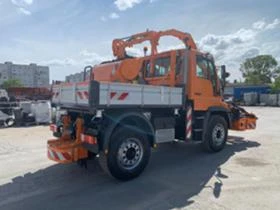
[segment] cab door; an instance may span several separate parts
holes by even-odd
[[[207,110],[210,106],[217,106],[220,104],[221,100],[216,70],[213,60],[202,54],[196,54],[195,57],[195,64],[194,73],[193,71],[194,76],[192,77],[193,81],[191,81],[192,88],[192,92],[191,97],[193,99],[194,103],[194,109],[203,111]]]

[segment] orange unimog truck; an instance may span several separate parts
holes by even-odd
[[[48,140],[48,158],[60,163],[70,163],[77,162],[85,164],[90,157],[98,157],[101,167],[112,176],[121,180],[127,180],[137,177],[145,168],[148,164],[152,148],[156,148],[157,144],[174,141],[193,142],[199,142],[206,151],[217,152],[223,149],[227,141],[228,129],[237,130],[256,129],[256,116],[233,104],[227,103],[223,100],[222,93],[226,78],[229,74],[225,70],[225,65],[221,69],[221,78],[219,78],[213,57],[209,54],[198,51],[195,43],[190,34],[174,30],[158,31],[149,31],[113,41],[112,46],[115,60],[105,62],[89,68],[91,72],[90,77],[79,83],[66,83],[52,86],[52,105],[60,112],[65,113],[50,127],[57,139]],[[163,36],[173,36],[181,40],[186,46],[182,49],[171,50],[159,53],[157,49],[159,39]],[[127,55],[126,48],[130,47],[148,40],[151,45],[150,52],[148,56],[146,46],[142,57],[132,57]]]

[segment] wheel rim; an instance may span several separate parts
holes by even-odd
[[[131,138],[124,140],[120,147],[119,146],[118,155],[118,162],[121,167],[127,170],[129,170],[133,169],[139,165],[142,159],[143,155],[143,148],[142,144],[139,140],[139,139],[134,138]]]
[[[225,130],[223,125],[221,124],[217,124],[214,128],[212,134],[213,143],[217,146],[219,146],[223,144],[225,137]]]

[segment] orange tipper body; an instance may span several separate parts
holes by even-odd
[[[82,162],[99,153],[103,168],[116,178],[126,180],[137,176],[142,169],[136,170],[139,157],[149,156],[149,146],[155,147],[160,143],[172,141],[176,138],[181,141],[193,141],[200,142],[207,150],[216,152],[221,150],[226,143],[228,129],[243,131],[256,128],[257,117],[253,114],[234,104],[225,102],[223,98],[223,85],[228,74],[225,70],[225,66],[221,66],[221,79],[218,75],[218,69],[212,56],[208,53],[199,51],[191,35],[174,29],[163,31],[149,31],[113,40],[112,49],[115,60],[105,61],[90,68],[90,77],[85,81],[77,83],[66,83],[52,86],[52,103],[61,115],[50,127],[57,139],[48,140],[48,157],[52,160],[61,163]],[[159,52],[158,47],[160,39],[165,36],[172,36],[183,42],[183,48],[175,49]],[[144,47],[142,56],[129,56],[126,49],[144,42],[150,42],[150,48]],[[142,148],[143,145],[148,147]]]

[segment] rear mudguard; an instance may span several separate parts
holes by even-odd
[[[144,123],[145,121],[145,129],[149,137],[150,142],[151,140],[151,145],[154,145],[155,141],[154,134],[154,129],[152,125],[148,119],[141,113],[134,111],[130,111],[132,112],[122,113],[104,113],[105,117],[106,118],[110,120],[109,126],[107,126],[105,131],[103,132],[102,139],[100,147],[101,150],[108,150],[109,146],[110,138],[115,129],[124,119],[132,117],[136,117],[143,121]]]

